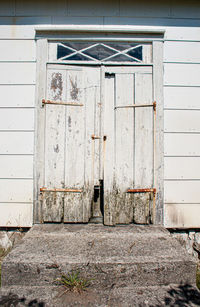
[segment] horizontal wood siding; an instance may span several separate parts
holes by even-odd
[[[164,88],[164,104],[165,110],[168,109],[175,109],[182,110],[180,109],[193,110],[200,109],[200,103],[199,99],[200,95],[200,87],[195,87],[183,86],[185,87],[177,86],[173,87],[167,86],[165,87]]]
[[[188,133],[199,133],[200,131],[200,110],[165,110],[165,124],[164,131],[168,133],[170,132],[175,133],[173,132]]]
[[[165,179],[168,180],[200,180],[200,157],[165,157],[165,169],[164,167],[165,173]]]
[[[200,203],[196,204],[190,204],[192,203],[185,204],[180,203],[182,204],[175,203],[177,204],[165,204],[165,225],[169,226],[172,228],[199,228],[200,204]]]
[[[25,39],[31,37],[33,33],[30,36],[30,27],[2,25],[0,28],[0,91],[1,95],[0,104],[0,176],[0,208],[1,212],[0,227],[28,227],[32,226],[33,198],[33,167],[34,135],[34,122],[35,88],[36,54],[35,41]],[[19,39],[10,39],[14,37]]]
[[[31,40],[0,40],[0,62],[8,61],[23,62],[27,61],[31,62],[36,60],[36,46],[35,41]]]
[[[34,108],[35,100],[35,84],[31,85],[24,84],[22,85],[12,85],[8,84],[6,85],[0,85],[0,91],[2,99],[0,99],[0,108]]]
[[[0,179],[18,179],[16,178],[25,179],[32,179],[33,177],[33,156],[31,155],[0,155]]]
[[[29,131],[34,130],[34,109],[26,108],[18,108],[14,109],[8,108],[2,108],[0,111],[0,131],[7,130],[16,130]]]
[[[179,62],[188,63],[200,63],[200,42],[185,42],[177,41],[179,42],[166,41],[164,47],[164,62],[176,62],[181,63]]]
[[[1,200],[1,202],[24,202],[24,203],[28,202],[32,202],[33,198],[32,196],[33,184],[33,180],[17,179],[0,179]]]
[[[0,145],[1,143],[0,150],[0,155],[2,154],[6,155],[7,154],[33,154],[33,146],[34,136],[34,132],[17,132],[1,131],[0,134]]]
[[[165,227],[200,227],[198,219],[200,208],[200,203],[196,189],[199,183],[200,135],[199,113],[200,105],[200,7],[199,1],[152,1],[142,0],[138,2],[128,0],[120,1],[113,0],[93,1],[91,6],[91,1],[71,0],[47,1],[3,0],[0,4],[0,89],[1,96],[0,103],[0,178],[2,192],[0,196],[0,208],[3,213],[0,222],[0,226],[31,226],[32,220],[32,189],[31,184],[33,177],[34,111],[36,74],[35,25],[50,24],[64,24],[128,25],[161,26],[166,29],[164,40],[164,122],[165,190]],[[19,193],[11,190],[13,186],[19,187]],[[9,188],[4,188],[7,183]],[[197,203],[193,204],[194,198]],[[178,193],[176,193],[176,184]]]
[[[29,203],[0,203],[1,219],[0,218],[1,227],[31,227],[33,222],[32,223],[33,217],[33,204]]]
[[[17,84],[35,84],[35,80],[36,64],[34,63],[16,63],[8,62],[10,63],[1,62],[0,65],[0,72],[1,70],[0,79],[0,84],[12,84],[10,85]]]
[[[164,183],[165,199],[164,222],[166,227],[173,228],[200,228],[200,222],[198,217],[200,216],[200,201],[199,197],[200,179],[200,111],[200,56],[199,29],[195,28],[177,28],[177,32],[172,28],[167,31],[164,46],[164,127],[165,134],[164,137]],[[184,5],[179,8],[179,13],[176,9],[176,14],[181,14],[185,8]],[[191,14],[190,8],[188,9],[189,15]]]
[[[191,180],[180,180],[178,181],[172,180],[168,181],[165,181],[164,187],[165,189],[165,202],[168,203],[199,203],[199,195],[200,183],[197,179],[197,181]]]

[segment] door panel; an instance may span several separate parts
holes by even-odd
[[[96,133],[99,125],[99,114],[100,72],[99,68],[85,68],[64,66],[60,70],[57,64],[55,68],[51,65],[47,71],[47,100],[59,103],[64,102],[69,105],[50,104],[45,104],[46,115],[45,136],[45,184],[46,192],[43,192],[43,218],[44,222],[62,222],[88,222],[91,215],[91,208],[94,186],[94,181],[98,176],[99,155],[98,144],[96,146],[91,136]],[[52,189],[61,189],[58,191],[48,191]]]
[[[151,202],[149,193],[141,193],[135,194],[127,193],[127,189],[140,188],[149,188],[153,187],[153,107],[130,107],[130,105],[137,104],[152,104],[152,73],[144,67],[137,68],[131,67],[124,67],[120,69],[118,66],[117,69],[113,68],[109,68],[105,76],[105,96],[104,119],[104,134],[107,136],[106,141],[104,159],[104,222],[107,225],[122,224],[127,224],[132,222],[145,224],[149,222]]]
[[[147,107],[145,108],[135,108],[135,173],[134,188],[149,188],[153,187],[153,107]],[[147,104],[151,104],[153,100],[152,93],[152,74],[136,74],[135,79],[135,85],[136,89],[135,94],[135,103],[140,104],[144,103]],[[143,224],[148,223],[149,216],[151,209],[150,195],[147,193],[134,194],[134,222]]]
[[[153,99],[152,82],[152,68],[147,66],[138,67],[86,67],[63,65],[48,65],[47,70],[47,81],[45,111],[44,167],[45,179],[44,185],[45,189],[42,193],[42,200],[43,222],[50,222],[87,223],[91,217],[101,217],[99,200],[94,203],[94,187],[99,188],[99,180],[103,178],[103,193],[100,193],[104,204],[104,225],[127,224],[132,222],[144,224],[150,222],[152,202],[150,193],[126,193],[130,189],[153,188],[154,181],[153,174],[154,149],[153,118],[153,107],[135,107],[135,105],[152,104]],[[48,100],[54,103],[48,105]]]
[[[44,169],[45,177],[45,181],[44,186],[47,188],[64,188],[64,173],[63,162],[65,151],[65,106],[59,105],[50,105],[46,104],[45,107],[45,161]],[[43,221],[45,222],[50,221],[59,222],[62,220],[63,212],[63,196],[61,193],[53,192],[45,192],[43,195]],[[64,85],[66,82],[66,72],[58,70],[48,70],[47,75],[47,99],[54,101],[65,101],[65,90]]]

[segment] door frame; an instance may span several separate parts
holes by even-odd
[[[35,126],[34,149],[34,184],[33,197],[34,201],[33,208],[33,223],[42,223],[42,212],[39,189],[43,184],[44,175],[41,171],[44,164],[43,158],[44,146],[44,132],[45,120],[44,115],[45,113],[42,105],[42,101],[45,97],[46,87],[46,69],[48,61],[48,43],[53,40],[83,40],[100,41],[105,40],[119,41],[146,42],[152,42],[152,64],[150,64],[153,69],[153,89],[154,99],[157,103],[156,108],[156,139],[154,157],[154,161],[155,177],[154,181],[156,190],[156,203],[155,208],[154,224],[163,225],[164,199],[164,124],[163,97],[163,40],[164,30],[162,29],[138,27],[118,27],[78,26],[70,26],[62,28],[54,27],[36,27],[37,58],[36,75],[36,89],[35,112]],[[132,63],[133,66],[147,65],[148,64]]]

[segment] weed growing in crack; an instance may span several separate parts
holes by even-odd
[[[80,293],[87,290],[87,289],[91,284],[91,280],[86,279],[82,277],[80,277],[80,274],[81,273],[72,271],[71,273],[66,274],[62,274],[62,276],[61,277],[56,279],[55,282],[59,285],[63,286],[65,289],[64,293],[68,291],[71,291]]]

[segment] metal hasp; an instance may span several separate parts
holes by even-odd
[[[93,140],[97,139],[101,139],[101,137],[99,136],[97,136],[93,134],[92,136],[91,134],[91,137]]]
[[[48,100],[42,99],[42,105],[44,106],[46,104],[55,105],[59,105],[74,106],[83,106],[83,104],[79,103],[71,102],[55,101]]]
[[[49,189],[44,187],[42,188],[40,188],[40,192],[42,193],[43,192],[65,192],[78,193],[82,193],[82,190],[76,189],[59,188],[51,188],[53,189],[49,188]]]

